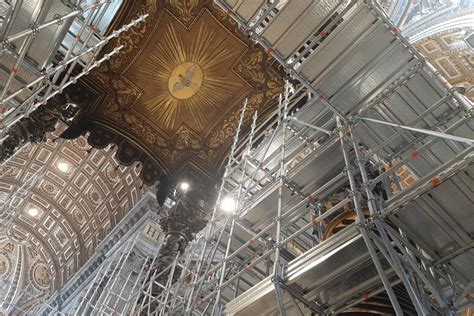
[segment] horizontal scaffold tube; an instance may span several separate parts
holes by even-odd
[[[111,0],[106,0],[98,2],[91,5],[81,9],[77,9],[63,16],[56,17],[53,19],[40,25],[34,26],[27,30],[22,31],[18,33],[7,37],[6,40],[10,42],[14,41],[37,32],[45,28],[54,24],[59,24],[63,21],[67,19],[72,18],[87,11],[106,3],[111,2]]]
[[[380,124],[399,128],[409,130],[414,132],[421,133],[428,135],[442,138],[454,141],[465,143],[469,145],[474,145],[474,140],[467,138],[430,130],[420,128],[416,128],[403,125],[396,123],[390,122],[364,117],[359,116],[355,116],[355,118],[365,121],[376,123]]]

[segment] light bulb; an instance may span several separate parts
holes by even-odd
[[[68,163],[64,162],[60,162],[56,164],[58,165],[57,166],[58,170],[64,173],[67,173],[69,171],[69,167],[70,167]]]
[[[231,213],[235,212],[237,205],[235,200],[233,197],[227,196],[222,199],[220,203],[220,208],[224,211],[230,213]]]
[[[33,217],[37,217],[39,213],[39,210],[36,208],[31,208],[29,209],[28,209],[27,213],[31,216]]]
[[[179,188],[180,186],[180,190],[184,192],[186,192],[190,187],[189,183],[185,182],[181,182]]]

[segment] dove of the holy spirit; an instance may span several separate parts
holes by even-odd
[[[186,62],[177,66],[172,72],[169,79],[168,86],[170,92],[172,96],[178,99],[186,99],[191,97],[197,93],[202,84],[203,78],[203,72],[200,66],[195,63],[191,62]]]

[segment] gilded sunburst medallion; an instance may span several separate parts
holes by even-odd
[[[133,62],[138,66],[131,65],[127,71],[127,75],[144,93],[134,109],[138,113],[145,119],[151,122],[171,136],[184,124],[200,134],[212,126],[229,108],[237,99],[250,91],[251,87],[232,70],[234,63],[239,60],[246,50],[247,46],[221,26],[207,10],[203,10],[192,25],[186,27],[168,11],[164,10],[156,29],[156,33],[148,43],[145,53]]]

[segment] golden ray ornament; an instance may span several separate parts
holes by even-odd
[[[209,122],[208,115],[223,108],[222,104],[241,89],[241,84],[228,80],[222,72],[222,64],[232,64],[236,57],[236,51],[229,48],[224,38],[216,34],[215,30],[202,23],[196,29],[197,34],[193,36],[191,41],[186,42],[181,32],[177,31],[174,23],[167,23],[165,28],[162,32],[162,39],[156,43],[149,57],[137,71],[131,76],[137,79],[152,82],[156,87],[153,94],[148,96],[143,101],[144,106],[155,122],[159,122],[162,127],[169,129],[179,124],[178,119],[186,116],[193,121],[187,124],[201,129]]]

